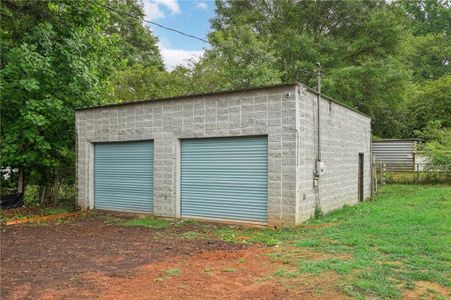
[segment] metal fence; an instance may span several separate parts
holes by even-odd
[[[372,141],[372,153],[375,157],[377,164],[385,164],[386,171],[394,171],[399,172],[408,171],[408,172],[416,170],[416,149],[418,140],[412,139],[407,140],[388,140]]]

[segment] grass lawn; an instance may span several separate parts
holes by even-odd
[[[341,290],[350,296],[358,298],[400,298],[404,290],[415,290],[417,283],[429,282],[433,284],[425,288],[423,297],[441,299],[437,289],[449,290],[450,285],[451,255],[451,186],[387,185],[382,188],[377,198],[372,201],[362,203],[353,207],[347,207],[309,222],[296,228],[283,230],[235,228],[231,227],[220,227],[214,231],[224,240],[243,243],[263,242],[270,246],[278,245],[269,255],[271,259],[282,262],[286,266],[275,273],[274,277],[291,278],[303,276],[321,276],[326,272],[333,272],[339,276],[338,284]]]

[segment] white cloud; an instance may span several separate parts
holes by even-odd
[[[147,1],[145,1],[144,7],[145,19],[150,20],[155,20],[161,18],[165,17],[164,16],[163,12],[159,9],[159,6],[155,3],[150,3]]]
[[[205,2],[198,1],[200,2],[196,2],[195,7],[200,9],[203,10],[208,10],[208,4]]]
[[[164,46],[160,43],[159,46],[162,57],[166,67],[169,71],[173,70],[177,66],[181,65],[184,66],[188,66],[190,59],[197,62],[202,56],[205,50],[190,50],[178,49],[168,48]]]
[[[178,0],[144,0],[144,8],[145,18],[148,20],[154,20],[164,18],[165,16],[164,12],[161,9],[161,7],[164,7],[170,11],[172,15],[180,14],[181,12],[179,5],[177,1]]]
[[[157,4],[165,6],[170,10],[172,14],[179,14],[181,11],[178,3],[177,0],[153,0],[153,2],[157,3]]]

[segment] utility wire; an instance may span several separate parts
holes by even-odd
[[[151,24],[170,31],[175,32],[181,35],[182,35],[199,40],[205,43],[209,44],[209,42],[205,39],[186,33],[160,24],[155,22],[143,19],[140,18],[132,14],[125,12],[121,12],[108,5],[103,4],[94,2],[95,1],[87,0],[86,1],[105,8],[117,13],[118,15],[124,14],[132,18]]]

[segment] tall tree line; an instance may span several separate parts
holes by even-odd
[[[152,67],[135,66],[135,70],[129,69],[123,71],[116,78],[116,89],[113,97],[122,100],[132,100],[188,93],[256,86],[297,80],[312,87],[316,87],[315,68],[316,61],[322,64],[323,92],[373,117],[373,132],[376,137],[397,138],[418,136],[432,121],[439,121],[441,127],[448,127],[451,118],[450,107],[451,42],[449,36],[451,15],[449,0],[401,0],[395,1],[373,0],[300,1],[290,0],[254,0],[240,1],[216,0],[216,16],[211,20],[212,31],[209,35],[210,47],[199,62],[193,64],[188,68],[180,67],[172,72],[163,72]]]
[[[164,70],[156,39],[147,27],[142,25],[143,12],[142,3],[134,0],[97,0],[83,1],[61,0],[3,0],[0,7],[1,61],[0,71],[1,113],[1,171],[13,170],[11,181],[18,181],[17,191],[22,193],[27,184],[39,185],[41,202],[58,201],[61,184],[70,185],[74,184],[75,154],[75,133],[74,114],[75,108],[80,107],[108,103],[115,100],[110,97],[114,92],[113,75],[122,70],[136,66],[151,66],[159,70]],[[102,6],[106,4],[122,12],[136,15],[138,19],[125,19]],[[8,193],[8,180],[2,180],[2,193]]]
[[[426,126],[429,120],[441,120],[444,126],[449,126],[450,114],[450,63],[451,45],[448,32],[451,24],[450,2],[437,0],[399,1],[386,2],[381,0],[357,1],[302,1],[282,0],[276,1],[260,0],[238,1],[216,0],[216,17],[212,20],[213,30],[209,37],[214,47],[208,51],[201,63],[217,65],[213,73],[221,73],[227,84],[235,86],[256,85],[261,81],[270,82],[299,80],[315,88],[316,82],[314,71],[316,62],[321,62],[323,69],[323,89],[325,93],[370,115],[373,119],[373,133],[380,137],[409,137]]]
[[[73,185],[75,178],[74,111],[76,107],[255,86],[298,80],[312,87],[316,87],[315,62],[322,63],[323,92],[373,117],[373,132],[376,137],[399,138],[419,136],[426,139],[447,140],[451,118],[451,44],[449,33],[451,16],[449,0],[361,0],[304,1],[292,0],[252,0],[242,1],[216,0],[216,16],[211,20],[212,30],[208,37],[210,45],[199,62],[192,62],[189,67],[178,67],[170,72],[165,70],[157,44],[158,40],[143,22],[144,13],[142,0],[2,0],[0,8],[1,144],[0,160],[2,171],[9,167],[20,171],[13,174],[13,183],[31,184],[39,186],[42,202],[58,201],[60,184]],[[105,5],[109,6],[120,13],[107,9]]]

